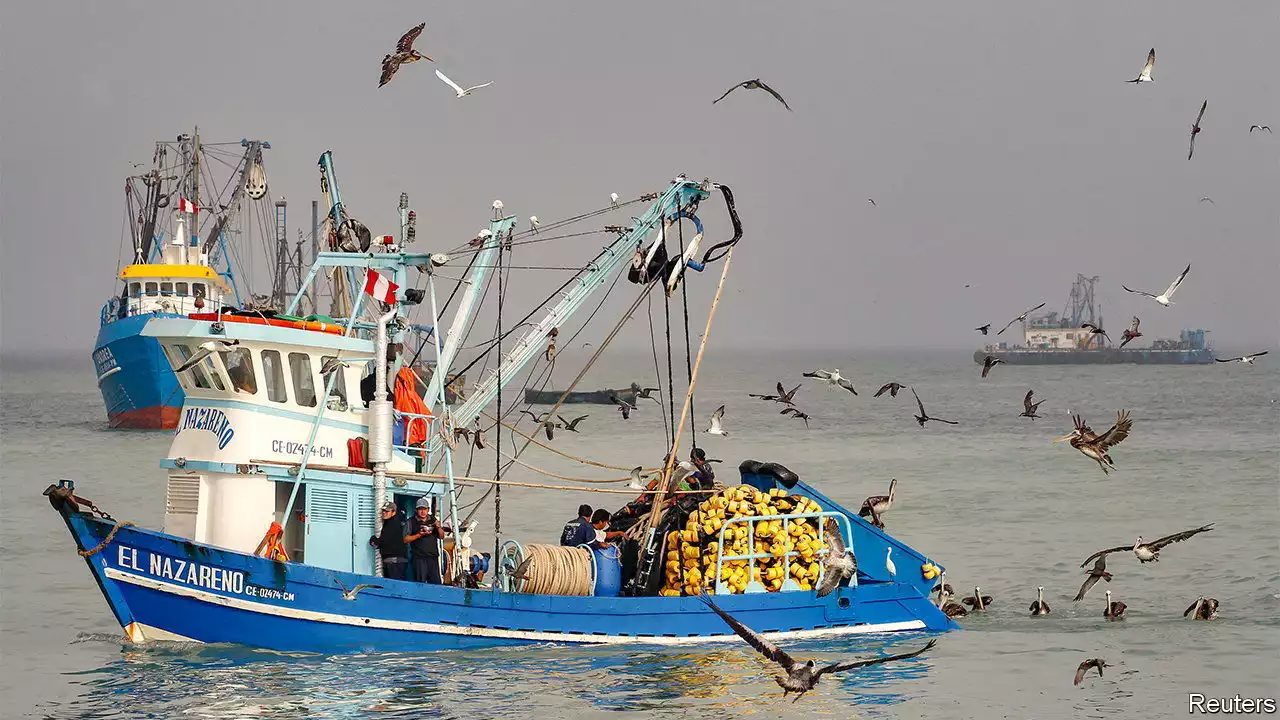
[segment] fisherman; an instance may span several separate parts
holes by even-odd
[[[370,545],[378,548],[383,566],[383,577],[401,580],[405,579],[408,560],[404,524],[393,501],[388,500],[381,508],[382,520],[381,534],[370,538]]]
[[[389,343],[387,347],[386,358],[388,365],[386,380],[388,384],[385,400],[393,400],[391,383],[395,380],[394,365],[401,347],[398,343]],[[371,367],[371,372],[360,381],[360,389],[361,399],[366,407],[375,399],[376,371]]]
[[[695,467],[693,477],[697,479],[700,489],[706,490],[710,490],[714,488],[715,475],[710,463],[707,460],[705,451],[701,448],[695,446],[691,451],[690,459]]]
[[[412,559],[415,581],[433,584],[442,584],[440,561],[441,542],[445,529],[433,516],[429,499],[421,496],[416,503],[415,514],[409,525],[409,533],[403,538],[412,550]]]
[[[624,532],[608,530],[611,518],[610,512],[602,508],[596,510],[591,518],[591,526],[593,530],[593,540],[589,543],[591,547],[601,549],[611,547],[610,540],[624,536]]]
[[[593,542],[595,538],[595,530],[592,523],[592,509],[590,505],[583,504],[578,507],[578,517],[565,524],[560,541],[561,546],[575,547]]]

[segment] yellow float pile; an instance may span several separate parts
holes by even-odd
[[[775,488],[765,493],[745,484],[726,489],[703,502],[690,516],[683,530],[671,531],[666,538],[665,584],[659,594],[663,596],[697,595],[714,589],[717,561],[721,553],[720,532],[726,521],[735,518],[820,513],[821,507],[811,499],[788,495],[784,490]],[[722,569],[722,582],[733,594],[743,593],[748,583],[754,580],[773,593],[780,590],[788,572],[787,553],[799,553],[790,558],[789,574],[802,590],[810,590],[817,582],[821,570],[819,553],[825,548],[821,528],[814,517],[785,521],[781,519],[752,521],[755,548],[748,546],[751,533],[746,522],[730,524],[724,535],[724,555],[735,556],[755,554],[767,556],[756,560],[753,572],[750,560],[725,560]]]

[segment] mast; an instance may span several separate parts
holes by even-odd
[[[191,185],[192,189],[192,195],[191,199],[194,209],[192,216],[188,247],[199,247],[199,219],[200,197],[199,188],[200,174],[200,142],[197,125],[193,134],[193,172]]]

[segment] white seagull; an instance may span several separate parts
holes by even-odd
[[[1155,62],[1156,57],[1154,48],[1151,48],[1145,65],[1138,77],[1126,82],[1136,83],[1149,82],[1153,81],[1151,75]]]
[[[339,580],[335,578],[334,581],[341,589],[343,593],[342,598],[348,601],[354,601],[359,592],[364,589],[382,589],[383,586],[375,584],[358,584],[349,589]]]
[[[215,352],[223,353],[228,352],[235,346],[239,344],[239,339],[229,341],[225,340],[214,339],[203,342],[199,346],[199,350],[187,360],[175,369],[175,372],[183,372],[193,367]]]
[[[722,405],[710,416],[710,425],[706,431],[708,434],[719,435],[724,437],[728,437],[729,433],[724,430],[722,426],[723,418],[726,406]]]
[[[530,216],[529,220],[531,227],[531,231],[536,232],[539,225],[539,221],[537,216]]]
[[[619,198],[619,195],[615,192],[610,194],[611,200],[611,206],[617,207]]]
[[[1167,307],[1173,304],[1171,298],[1189,272],[1191,266],[1189,264],[1184,270],[1163,293],[1158,296],[1144,291],[1130,289],[1126,286],[1122,285],[1123,289],[1129,292],[1152,298],[1162,306]]]
[[[1046,303],[1043,302],[1038,305],[1029,309],[1013,319],[1003,328],[997,333],[998,336],[1011,327],[1014,323],[1025,320],[1029,314],[1045,306]]]
[[[1243,364],[1248,364],[1252,365],[1255,358],[1260,356],[1267,355],[1269,351],[1260,352],[1229,359],[1219,359],[1215,358],[1216,362],[1222,363],[1239,362]]]
[[[830,386],[842,388],[857,396],[857,393],[852,382],[846,378],[842,377],[838,368],[829,371],[821,369],[803,373],[803,377],[810,377],[825,380]]]
[[[435,73],[437,77],[456,91],[457,98],[461,98],[472,93],[472,91],[493,84],[493,81],[482,84],[469,87],[464,89],[457,84],[437,69]]]

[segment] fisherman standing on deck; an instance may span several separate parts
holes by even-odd
[[[403,520],[399,516],[394,502],[388,501],[381,507],[382,519],[381,535],[370,537],[370,545],[378,548],[383,566],[383,577],[401,580],[405,579],[408,561]]]
[[[592,509],[590,505],[583,504],[578,509],[578,517],[567,523],[564,527],[560,541],[560,546],[575,547],[593,542],[596,536],[595,529],[592,523]]]
[[[431,513],[430,500],[422,496],[416,503],[415,516],[410,523],[409,534],[404,537],[404,542],[408,544],[412,550],[412,558],[415,580],[432,584],[442,584],[440,564],[441,539],[444,535],[444,528]]]
[[[701,489],[706,490],[712,490],[714,486],[715,475],[710,463],[707,460],[705,451],[701,448],[695,446],[691,451],[690,459],[694,465],[695,469],[693,476],[697,478]]]

